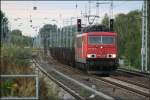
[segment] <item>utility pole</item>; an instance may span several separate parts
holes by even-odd
[[[148,21],[147,15],[148,17],[147,12],[148,9],[147,4],[147,0],[144,0],[142,12],[142,41],[141,56],[141,71],[147,72],[147,68],[148,64],[147,66],[148,62],[147,64],[148,55],[148,51],[147,48],[148,50],[147,42],[148,38],[147,40],[148,34],[148,23],[147,19]]]
[[[148,0],[147,4],[148,10],[147,9],[148,15],[148,38],[149,36],[148,41],[148,52],[149,56],[148,57],[148,71],[150,71],[150,1]]]

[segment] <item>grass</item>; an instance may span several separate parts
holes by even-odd
[[[23,48],[16,45],[8,44],[5,44],[1,45],[1,53],[0,57],[1,63],[0,70],[1,74],[21,74],[28,74],[35,73],[32,71],[34,70],[30,68],[31,64],[30,62],[31,58],[31,55],[33,55],[34,50],[32,50],[29,48]],[[35,80],[32,78],[0,78],[0,97],[16,97],[14,96],[21,97],[31,97],[35,96]],[[40,78],[39,90],[40,96],[40,100],[57,100],[57,97],[55,92],[53,91],[56,91],[51,88],[53,87],[52,85],[50,89],[49,87],[48,89],[46,82],[42,79],[44,78]],[[35,54],[36,56],[38,52],[36,52]]]
[[[35,73],[31,67],[32,63],[30,63],[31,57],[39,57],[39,54],[41,54],[42,58],[43,59],[47,60],[47,58],[41,51],[28,48],[23,48],[16,45],[9,44],[6,45],[2,45],[1,49],[1,53],[0,57],[1,61],[1,65],[0,68],[1,74],[15,74],[13,75],[20,74],[31,74]],[[0,97],[31,97],[35,96],[36,91],[35,93],[36,88],[35,87],[35,80],[32,78],[1,78],[0,81]],[[62,92],[61,88],[51,81],[45,80],[45,77],[40,77],[39,82],[39,100],[57,100],[62,96],[58,95],[61,93],[63,96],[63,90]],[[82,94],[84,94],[84,91],[82,91]]]
[[[58,100],[58,94],[55,92],[58,90],[54,90],[55,86],[52,84],[46,84],[48,83],[46,79],[45,81],[43,78],[41,78],[40,83],[40,100]]]
[[[0,68],[1,74],[19,74],[28,74],[33,73],[32,69],[30,68],[31,64],[30,62],[31,54],[30,49],[28,48],[22,48],[15,45],[9,44],[10,45],[3,44],[1,48],[1,54],[0,58],[1,60],[1,64]],[[35,80],[31,78],[1,78],[0,81],[0,91],[1,95],[0,96],[20,96],[18,97],[25,96],[35,96]]]
[[[12,96],[15,97],[13,96],[21,97],[25,97],[23,96],[28,97],[35,96],[35,81],[33,79],[29,78],[17,78],[11,79],[13,78],[6,79],[2,79],[1,77],[1,86],[0,84],[1,92],[1,96],[4,97],[8,97]]]
[[[0,60],[1,58],[1,74],[9,74],[13,73],[17,74],[15,73],[27,72],[27,70],[30,72],[27,67],[31,66],[30,65],[30,62],[29,61],[31,57],[30,55],[31,55],[30,49],[21,48],[14,45],[3,45],[1,49],[1,55]]]

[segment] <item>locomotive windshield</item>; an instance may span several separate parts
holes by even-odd
[[[102,36],[102,44],[113,44],[114,42],[114,37],[112,36]]]
[[[114,44],[115,42],[115,38],[112,36],[89,36],[88,39],[88,43],[91,44]]]

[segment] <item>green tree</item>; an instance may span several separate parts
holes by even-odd
[[[22,36],[22,31],[21,31],[18,29],[14,30],[12,30],[11,33],[11,35]]]
[[[49,46],[54,46],[55,45],[54,42],[54,36],[56,35],[57,27],[56,25],[47,24],[45,25],[40,29],[40,33],[41,41],[43,45],[45,53],[46,53]]]
[[[33,44],[33,38],[32,37],[24,36],[22,35],[22,31],[18,29],[14,30],[13,29],[10,33],[11,40],[10,40],[12,44],[19,46],[25,47],[26,46],[30,46],[30,48]]]
[[[115,30],[118,34],[118,39],[119,37],[118,41],[119,47],[119,57],[124,57],[128,60],[130,65],[132,66],[136,66],[136,67],[140,65],[140,60],[141,56],[140,58],[141,41],[141,12],[137,10],[136,11],[132,11],[127,14],[120,14],[116,16],[115,21]]]
[[[0,31],[1,39],[2,41],[0,42],[4,42],[8,40],[9,36],[9,32],[8,23],[8,19],[2,11],[0,11],[1,25],[1,33]]]

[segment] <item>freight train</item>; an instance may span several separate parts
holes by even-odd
[[[71,35],[71,37],[66,38],[64,43],[69,43],[71,42],[72,47],[62,46],[50,47],[49,51],[50,50],[52,57],[63,63],[68,64],[68,65],[77,67],[81,69],[82,69],[88,73],[93,74],[108,74],[111,72],[116,70],[118,66],[118,51],[117,46],[118,48],[117,41],[117,33],[115,32],[113,32],[113,20],[110,20],[111,24],[110,23],[110,28],[108,28],[103,25],[92,25],[82,28],[81,27],[81,21],[79,18],[77,21],[77,32]],[[72,37],[73,38],[68,40],[68,38],[71,38]],[[64,31],[64,29],[61,30]],[[66,32],[61,32],[64,33]]]

